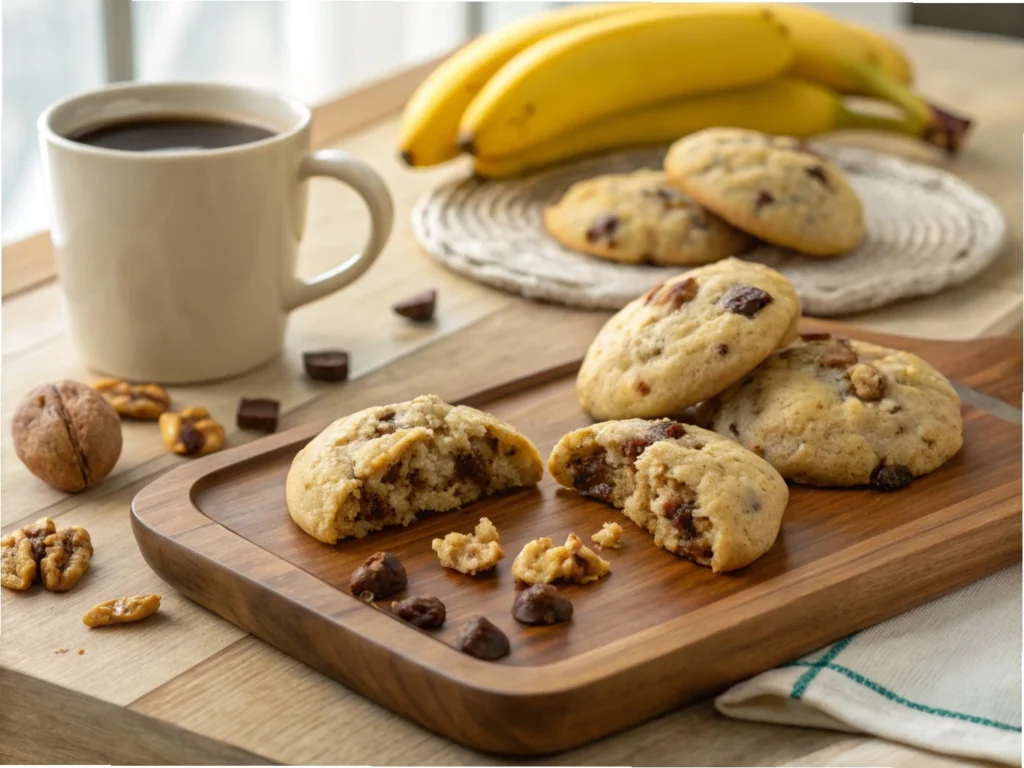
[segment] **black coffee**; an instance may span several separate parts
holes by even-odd
[[[255,142],[271,137],[276,132],[257,125],[206,118],[185,116],[144,118],[108,124],[85,130],[67,137],[74,141],[97,147],[134,152],[157,152],[223,148]]]

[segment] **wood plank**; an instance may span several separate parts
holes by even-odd
[[[2,251],[2,295],[4,299],[14,296],[54,280],[56,276],[53,250],[48,232],[41,232],[25,239],[3,246]]]

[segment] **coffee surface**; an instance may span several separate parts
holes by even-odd
[[[91,146],[133,152],[167,152],[223,148],[255,142],[271,137],[276,132],[263,127],[246,123],[200,117],[152,117],[112,123],[90,128],[69,136],[71,140]]]

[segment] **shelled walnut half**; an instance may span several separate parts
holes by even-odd
[[[159,427],[162,439],[171,451],[177,454],[198,457],[218,451],[223,447],[226,439],[225,431],[222,425],[211,417],[205,408],[199,406],[186,408],[179,413],[165,412],[159,416]]]

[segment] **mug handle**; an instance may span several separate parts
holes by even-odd
[[[349,186],[363,198],[369,210],[371,221],[370,233],[363,250],[335,267],[307,280],[291,274],[285,275],[283,298],[285,309],[289,311],[334,292],[347,285],[363,274],[376,259],[385,246],[393,226],[393,203],[389,191],[380,176],[367,164],[340,150],[321,150],[307,155],[302,159],[298,172],[301,181],[316,176],[331,177]]]

